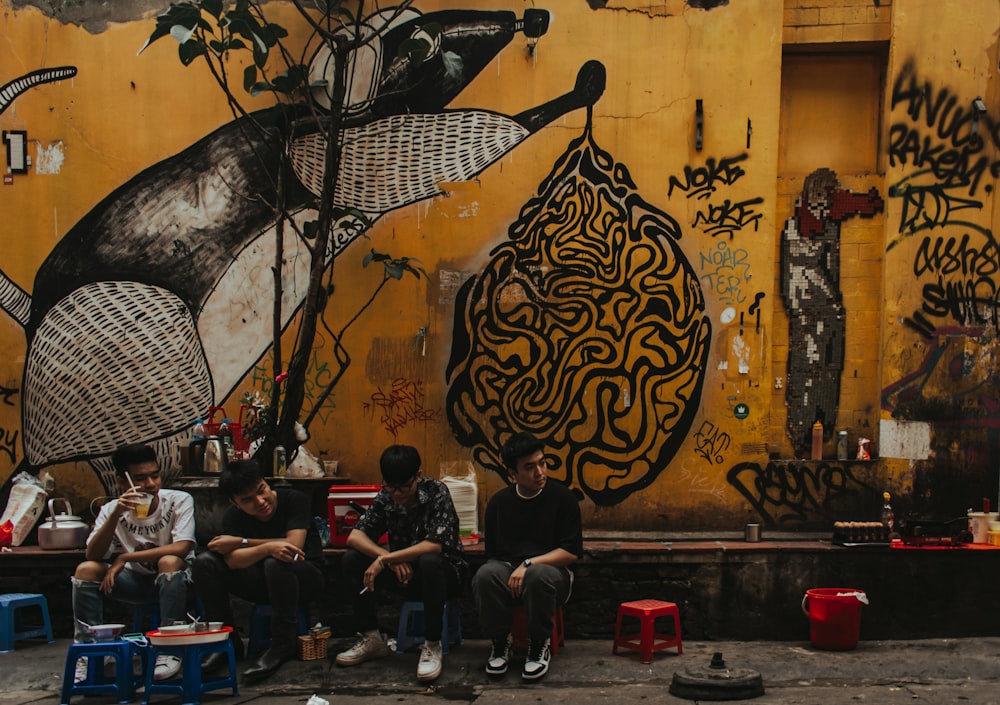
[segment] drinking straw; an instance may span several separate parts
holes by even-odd
[[[124,473],[130,485],[130,488],[134,490],[136,489],[136,487],[128,471]]]

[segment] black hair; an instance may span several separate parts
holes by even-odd
[[[260,465],[254,460],[237,460],[227,464],[226,468],[221,472],[218,483],[219,492],[227,498],[231,499],[236,496],[249,492],[257,488],[264,475]]]
[[[501,450],[501,457],[506,468],[511,471],[516,471],[518,461],[523,458],[533,455],[537,452],[544,449],[544,443],[529,432],[518,432],[511,436],[504,444]]]
[[[421,459],[417,449],[412,446],[396,444],[388,447],[383,452],[380,459],[380,468],[383,482],[392,485],[402,484],[418,474],[421,464]]]
[[[111,456],[111,461],[119,478],[124,476],[131,466],[143,464],[149,462],[158,463],[157,454],[153,448],[144,444],[135,443],[121,446],[114,451]]]

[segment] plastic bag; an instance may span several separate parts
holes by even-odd
[[[34,527],[40,517],[45,506],[47,473],[40,478],[22,471],[14,477],[8,501],[0,520],[0,526],[9,520],[12,524],[11,546],[19,546]]]
[[[305,446],[299,446],[296,456],[289,465],[286,473],[286,477],[293,478],[324,478],[324,470],[316,457],[311,454]]]

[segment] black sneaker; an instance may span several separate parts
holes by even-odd
[[[550,637],[540,641],[533,640],[529,642],[528,654],[524,666],[522,673],[523,680],[536,680],[541,678],[547,673],[551,656]]]
[[[504,637],[496,638],[492,639],[492,646],[491,653],[486,664],[485,670],[488,675],[495,676],[503,675],[507,672],[512,650],[512,636],[509,634]]]

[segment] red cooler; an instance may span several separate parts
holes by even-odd
[[[348,536],[360,517],[356,508],[351,506],[353,504],[363,508],[368,508],[381,488],[379,485],[334,485],[329,488],[328,499],[328,511],[331,539],[331,546],[344,546]]]

